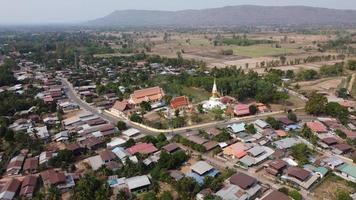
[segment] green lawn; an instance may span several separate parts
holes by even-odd
[[[287,53],[287,54],[292,53],[296,53],[301,51],[299,49],[289,48],[276,48],[272,47],[269,45],[253,45],[251,46],[231,46],[231,49],[233,49],[235,55],[238,55],[252,57],[259,57],[268,56],[281,55]],[[229,47],[225,48],[228,49],[228,48]]]
[[[193,103],[201,102],[201,101],[209,99],[211,95],[210,93],[204,90],[196,88],[190,87],[184,87],[182,90],[182,94],[187,96],[192,99]]]

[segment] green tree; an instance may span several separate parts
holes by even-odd
[[[342,98],[347,98],[348,96],[348,92],[346,88],[341,88],[336,91],[337,97]]]
[[[257,106],[254,104],[249,106],[249,111],[251,115],[255,115],[257,112]]]
[[[190,199],[194,198],[196,194],[200,191],[200,187],[194,179],[189,177],[186,177],[181,179],[176,183],[175,187],[181,199]]]
[[[75,161],[75,158],[72,151],[65,149],[63,150],[59,150],[57,156],[52,157],[48,162],[49,165],[55,167],[60,167],[64,168],[68,166]]]
[[[147,112],[152,110],[152,108],[150,103],[146,101],[144,101],[140,104],[140,108],[145,112]]]
[[[288,119],[294,122],[297,122],[298,120],[297,116],[293,111],[289,111],[287,117]]]
[[[299,166],[302,166],[309,163],[308,158],[309,155],[311,151],[310,150],[304,143],[300,143],[296,145],[295,145],[291,148],[292,152],[292,156],[298,161]]]
[[[136,113],[134,113],[129,117],[131,121],[139,123],[142,123],[143,121],[142,117]]]
[[[347,108],[340,105],[339,103],[335,102],[330,102],[326,104],[325,113],[330,116],[338,118],[343,124],[346,124],[348,122],[349,118],[349,112]]]
[[[344,132],[339,129],[338,128],[335,132],[337,135],[343,139],[346,139],[347,135],[344,133],[346,132]]]
[[[319,115],[324,113],[327,103],[327,98],[321,94],[320,94],[313,92],[308,101],[306,103],[305,107],[305,111],[309,114]]]
[[[124,190],[120,190],[117,195],[116,198],[116,200],[131,200],[132,199],[128,193]]]
[[[182,117],[176,117],[172,119],[171,123],[173,128],[179,128],[184,126],[185,124],[186,123],[184,118]]]
[[[164,191],[160,197],[159,199],[162,200],[173,200],[174,199],[171,193],[172,192],[166,191]]]
[[[253,124],[250,124],[245,126],[246,132],[252,134],[256,134],[257,131]]]
[[[117,124],[117,128],[121,131],[125,130],[126,128],[127,130],[127,126],[126,123],[122,121],[118,121]]]
[[[92,173],[87,174],[77,182],[75,187],[73,188],[72,195],[72,199],[75,200],[88,200],[105,199],[109,199],[111,195],[111,190],[110,188],[105,181],[98,180],[94,173],[90,172]]]
[[[201,114],[205,113],[204,112],[203,105],[202,104],[198,104],[197,107],[198,112]]]
[[[271,125],[272,128],[277,130],[281,128],[281,126],[280,122],[275,119],[276,118],[271,117],[267,117],[266,122]]]

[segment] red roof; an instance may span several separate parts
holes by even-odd
[[[23,168],[25,170],[36,170],[38,168],[38,164],[39,162],[37,157],[32,157],[34,158],[27,158],[25,161]]]
[[[127,149],[127,151],[131,154],[141,153],[142,154],[150,154],[155,152],[159,150],[151,143],[140,143],[138,144],[137,144]]]
[[[318,121],[314,121],[316,122],[308,122],[306,123],[307,127],[309,127],[313,132],[318,133],[326,133],[328,131],[325,125]]]
[[[146,88],[141,90],[137,90],[132,94],[131,95],[131,102],[137,105],[138,104],[142,103],[143,101],[147,101],[147,102],[151,101],[155,101],[160,100],[163,98],[164,94],[163,90],[159,87],[158,86],[156,87]]]
[[[116,101],[113,107],[112,108],[114,109],[122,112],[126,110],[127,109],[129,104],[127,100],[123,100],[125,101]]]
[[[26,176],[23,180],[20,192],[20,196],[31,197],[32,197],[33,194],[35,190],[37,183],[37,176]]]
[[[58,172],[52,169],[51,169],[43,172],[41,172],[41,176],[43,181],[45,185],[55,185],[67,182],[65,176],[63,172]]]
[[[189,105],[189,101],[188,97],[184,96],[180,96],[180,97],[173,98],[170,102],[172,108],[175,109],[185,107]]]
[[[291,200],[293,199],[283,193],[278,191],[274,191],[270,193],[261,200]]]
[[[287,171],[287,173],[288,175],[296,178],[300,180],[300,181],[304,181],[309,177],[311,173],[308,171],[307,170],[296,167],[289,167]]]
[[[236,104],[234,111],[235,115],[240,116],[249,115],[250,113],[249,109],[249,105],[243,104],[238,104],[237,106]]]

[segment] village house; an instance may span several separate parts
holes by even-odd
[[[20,197],[28,198],[32,198],[36,189],[37,185],[37,183],[38,177],[33,175],[29,175],[25,177],[24,178],[22,182],[20,193]]]
[[[121,116],[127,114],[129,114],[129,111],[134,108],[134,105],[129,103],[129,101],[125,100],[121,101],[116,101],[113,106],[110,110],[114,115]]]
[[[13,179],[8,180],[3,186],[4,187],[0,187],[0,199],[3,200],[10,200],[14,199],[14,198],[18,192],[18,191],[20,187],[21,182],[18,180],[13,178]]]
[[[324,134],[328,132],[328,130],[326,126],[322,123],[318,121],[313,121],[315,122],[307,122],[306,125],[309,129],[310,128],[313,133],[318,135],[319,137],[319,134]]]
[[[305,189],[309,189],[320,177],[318,174],[314,173],[311,172],[301,168],[292,166],[287,169],[287,171],[286,175],[283,175],[281,179],[286,180],[293,184],[294,184],[301,187]]]
[[[215,193],[215,194],[223,199],[236,200],[250,200],[254,199],[260,195],[262,187],[261,186],[256,179],[250,176],[243,173],[238,173],[229,178],[229,183],[225,185],[222,189]]]
[[[272,175],[275,176],[277,176],[283,174],[284,170],[286,169],[288,165],[285,161],[278,159],[275,160],[271,161],[268,163],[266,169],[265,167],[266,172],[267,172]]]
[[[19,174],[20,170],[21,171],[25,158],[25,156],[21,154],[18,155],[12,158],[7,166],[6,173],[7,171],[7,174],[11,175],[15,175]]]
[[[151,143],[139,143],[127,149],[127,152],[131,154],[132,155],[137,154],[135,153],[146,154],[151,154],[159,150]]]
[[[345,179],[353,182],[356,183],[356,166],[352,164],[342,164],[336,168],[337,173],[336,174]]]
[[[243,166],[248,167],[255,165],[257,165],[269,158],[274,152],[275,151],[270,148],[265,146],[259,146],[257,145],[248,150],[247,151],[247,155],[246,155],[239,160],[239,161]]]
[[[246,151],[251,148],[251,147],[246,144],[241,142],[237,142],[237,143],[231,145],[223,149],[223,152],[224,156],[231,157],[234,159],[239,159],[247,155],[247,153]]]
[[[191,177],[199,184],[202,185],[204,184],[204,178],[208,176],[213,177],[217,176],[220,172],[212,166],[206,162],[204,161],[198,161],[198,162],[194,164],[189,168],[191,168],[191,172],[187,173],[186,176]]]
[[[61,190],[65,190],[75,186],[74,178],[71,175],[61,171],[57,171],[53,169],[49,169],[40,173],[43,183],[46,187],[50,187],[52,186],[56,187]]]
[[[38,169],[39,163],[38,157],[34,157],[30,158],[27,158],[24,163],[23,170],[25,173],[30,174],[36,173]]]
[[[180,150],[181,150],[179,146],[175,143],[170,143],[162,147],[162,151],[163,150],[169,153],[174,153]]]

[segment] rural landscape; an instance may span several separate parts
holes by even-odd
[[[212,8],[168,10],[152,9],[117,10],[94,19],[89,17],[81,23],[53,24],[0,23],[0,200],[26,199],[43,200],[299,200],[356,200],[356,2],[352,9],[339,9],[289,5],[285,6],[233,5]]]

